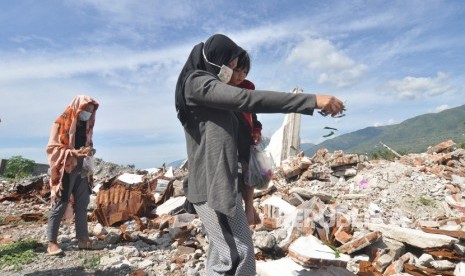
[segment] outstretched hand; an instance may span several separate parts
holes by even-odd
[[[82,147],[81,149],[77,150],[73,150],[73,155],[78,158],[83,158],[89,156],[93,156],[91,155],[95,154],[95,149],[89,146],[90,147]]]
[[[316,98],[316,108],[321,109],[323,113],[327,114],[331,114],[332,118],[338,115],[343,113],[344,109],[344,105],[342,101],[333,96],[329,95],[317,95]]]

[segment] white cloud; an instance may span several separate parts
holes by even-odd
[[[393,88],[397,91],[397,97],[400,99],[407,99],[412,100],[427,96],[433,97],[444,94],[453,90],[452,86],[446,83],[448,76],[442,72],[438,72],[436,78],[430,77],[414,77],[408,76],[400,80],[393,80],[389,81],[389,86]]]
[[[14,55],[6,56],[0,63],[0,83],[28,79],[59,78],[87,74],[104,74],[113,70],[123,69],[132,71],[136,71],[140,66],[158,63],[172,65],[173,62],[179,65],[184,61],[184,55],[188,50],[187,46],[182,45],[178,47],[143,52],[139,51],[137,52],[121,47],[82,48],[66,52],[54,53],[49,52],[41,53],[32,52],[25,55]]]
[[[375,127],[385,126],[390,125],[396,124],[398,122],[393,118],[388,119],[386,122],[376,122],[372,125]]]
[[[303,63],[310,69],[319,72],[318,83],[323,84],[327,83],[332,84],[339,88],[349,86],[358,81],[366,70],[367,66],[363,64],[358,64],[353,60],[335,47],[330,41],[322,39],[307,39],[295,47],[290,54],[287,60],[289,62]]]
[[[445,104],[438,106],[435,108],[435,112],[440,112],[450,108],[450,106],[446,104]]]

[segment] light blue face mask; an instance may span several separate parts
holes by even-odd
[[[78,114],[80,115],[78,115],[80,120],[83,121],[88,121],[90,118],[92,114],[93,113],[83,110]]]

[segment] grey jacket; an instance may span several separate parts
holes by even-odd
[[[184,95],[189,114],[188,122],[184,129],[185,133],[189,167],[187,199],[193,203],[207,202],[209,207],[228,216],[234,216],[236,207],[236,196],[238,192],[238,159],[237,146],[238,122],[233,112],[238,111],[257,113],[299,113],[312,115],[316,102],[315,94],[296,94],[256,90],[252,92],[222,83],[208,72],[196,70],[186,79]]]

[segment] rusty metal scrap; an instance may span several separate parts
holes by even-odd
[[[404,265],[404,272],[408,273],[415,276],[433,276],[438,275],[449,276],[453,276],[455,275],[453,271],[448,271],[435,269],[431,268],[421,267],[421,268],[412,264],[407,263],[405,264]]]
[[[446,248],[433,248],[429,249],[424,249],[424,252],[429,254],[439,259],[447,259],[447,260],[456,262],[459,261],[465,261],[465,256],[460,255],[452,249]]]
[[[24,184],[16,185],[16,192],[0,197],[0,203],[6,200],[11,201],[20,201],[26,199],[30,199],[39,200],[43,201],[42,197],[48,198],[50,194],[50,191],[48,183],[48,177],[44,177],[40,176],[33,179]]]
[[[129,220],[131,216],[146,217],[153,217],[152,211],[155,206],[154,198],[149,189],[146,181],[143,182],[136,185],[129,185],[120,181],[115,177],[104,184],[97,194],[96,204],[96,208],[94,211],[94,215],[100,223],[106,226],[114,225],[117,223]]]
[[[465,240],[465,231],[453,230],[445,230],[427,227],[422,227],[421,230],[427,233],[437,234],[441,234],[456,238],[463,240]]]

